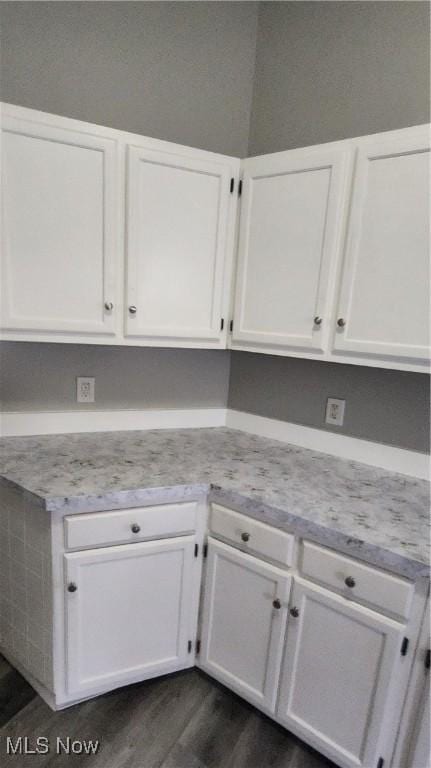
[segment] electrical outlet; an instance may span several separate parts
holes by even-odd
[[[325,423],[338,426],[342,426],[344,421],[345,404],[345,400],[332,398],[327,399]]]
[[[77,377],[77,403],[91,403],[95,402],[95,378],[89,377]]]

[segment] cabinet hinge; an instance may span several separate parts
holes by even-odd
[[[196,642],[196,654],[198,655],[200,652],[201,645],[201,641],[199,638]]]
[[[234,191],[234,180],[233,176],[230,180],[230,193],[232,194]]]
[[[229,330],[231,334],[233,331],[233,320],[231,320],[229,326]]]
[[[424,663],[425,669],[430,669],[431,663],[431,650],[429,649],[426,651]]]
[[[187,647],[188,653],[191,653],[192,651],[192,647],[193,645],[191,640],[188,641],[188,645]]]
[[[404,637],[401,645],[401,649],[400,652],[402,656],[406,656],[408,649],[409,643],[409,639],[406,637]]]
[[[208,550],[208,545],[206,542],[203,546],[203,557],[204,559],[207,558]]]
[[[224,318],[221,318],[220,326],[220,330],[223,331],[224,327]]]
[[[384,764],[384,759],[381,757],[380,757],[377,763],[377,767],[375,768],[383,768]]]
[[[197,558],[198,556],[199,550],[199,546],[196,542],[194,549],[194,557]]]
[[[240,197],[242,195],[242,191],[243,183],[242,179],[240,179],[238,185],[238,196]]]

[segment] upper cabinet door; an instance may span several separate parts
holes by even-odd
[[[421,126],[359,142],[349,226],[334,345],[335,351],[377,356],[382,359],[398,358],[416,361],[426,360],[429,354],[429,155],[430,134],[428,126]]]
[[[176,346],[193,344],[219,346],[226,333],[225,323],[221,323],[226,304],[223,289],[228,250],[234,246],[229,235],[229,212],[231,205],[230,182],[232,168],[228,158],[217,160],[200,152],[179,154],[154,150],[140,146],[128,146],[127,256],[126,335],[144,338],[148,344],[169,343]]]
[[[114,308],[105,308],[115,301],[115,263],[117,248],[117,143],[114,139],[75,128],[75,121],[68,121],[69,128],[61,127],[67,121],[43,114],[30,120],[13,116],[13,110],[6,110],[2,123],[3,271],[3,307],[2,328],[14,331],[26,331],[108,335],[114,333]]]
[[[233,342],[317,351],[324,350],[330,324],[328,313],[328,293],[334,274],[340,243],[345,197],[345,186],[350,154],[347,145],[341,148],[296,150],[252,159],[244,161],[243,190],[239,245],[239,258],[233,338]]]

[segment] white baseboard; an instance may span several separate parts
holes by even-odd
[[[3,413],[0,418],[0,434],[5,437],[14,436],[46,435],[51,434],[106,431],[191,428],[224,426],[226,421],[226,408],[197,408],[195,409],[168,409],[89,411],[37,412],[17,412]]]
[[[227,409],[226,426],[313,450],[323,452],[340,458],[356,461],[395,472],[423,479],[430,479],[430,457],[426,454],[390,446],[344,435],[339,435],[332,432],[259,416],[239,411]]]
[[[106,431],[219,427],[224,426],[299,446],[349,460],[353,460],[373,466],[427,480],[430,476],[430,457],[424,454],[314,428],[223,408],[197,408],[193,409],[164,409],[93,411],[33,412],[17,412],[3,413],[0,417],[0,435],[6,437]]]

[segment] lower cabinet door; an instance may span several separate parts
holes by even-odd
[[[400,652],[404,628],[395,622],[360,606],[347,603],[345,599],[297,578],[295,582],[291,602],[291,614],[288,622],[286,651],[281,680],[277,719],[310,744],[321,750],[341,766],[377,768],[380,757],[389,765],[390,755],[385,754],[385,713],[393,697],[400,695],[392,684],[394,666],[401,662]]]
[[[68,693],[79,695],[108,689],[135,680],[170,672],[189,665],[188,643],[192,629],[193,608],[194,538],[190,536],[64,554],[65,574],[67,681]]]
[[[203,612],[202,639],[199,666],[249,701],[263,707],[271,712],[275,710],[291,580],[290,576],[284,571],[210,538],[209,543]]]

